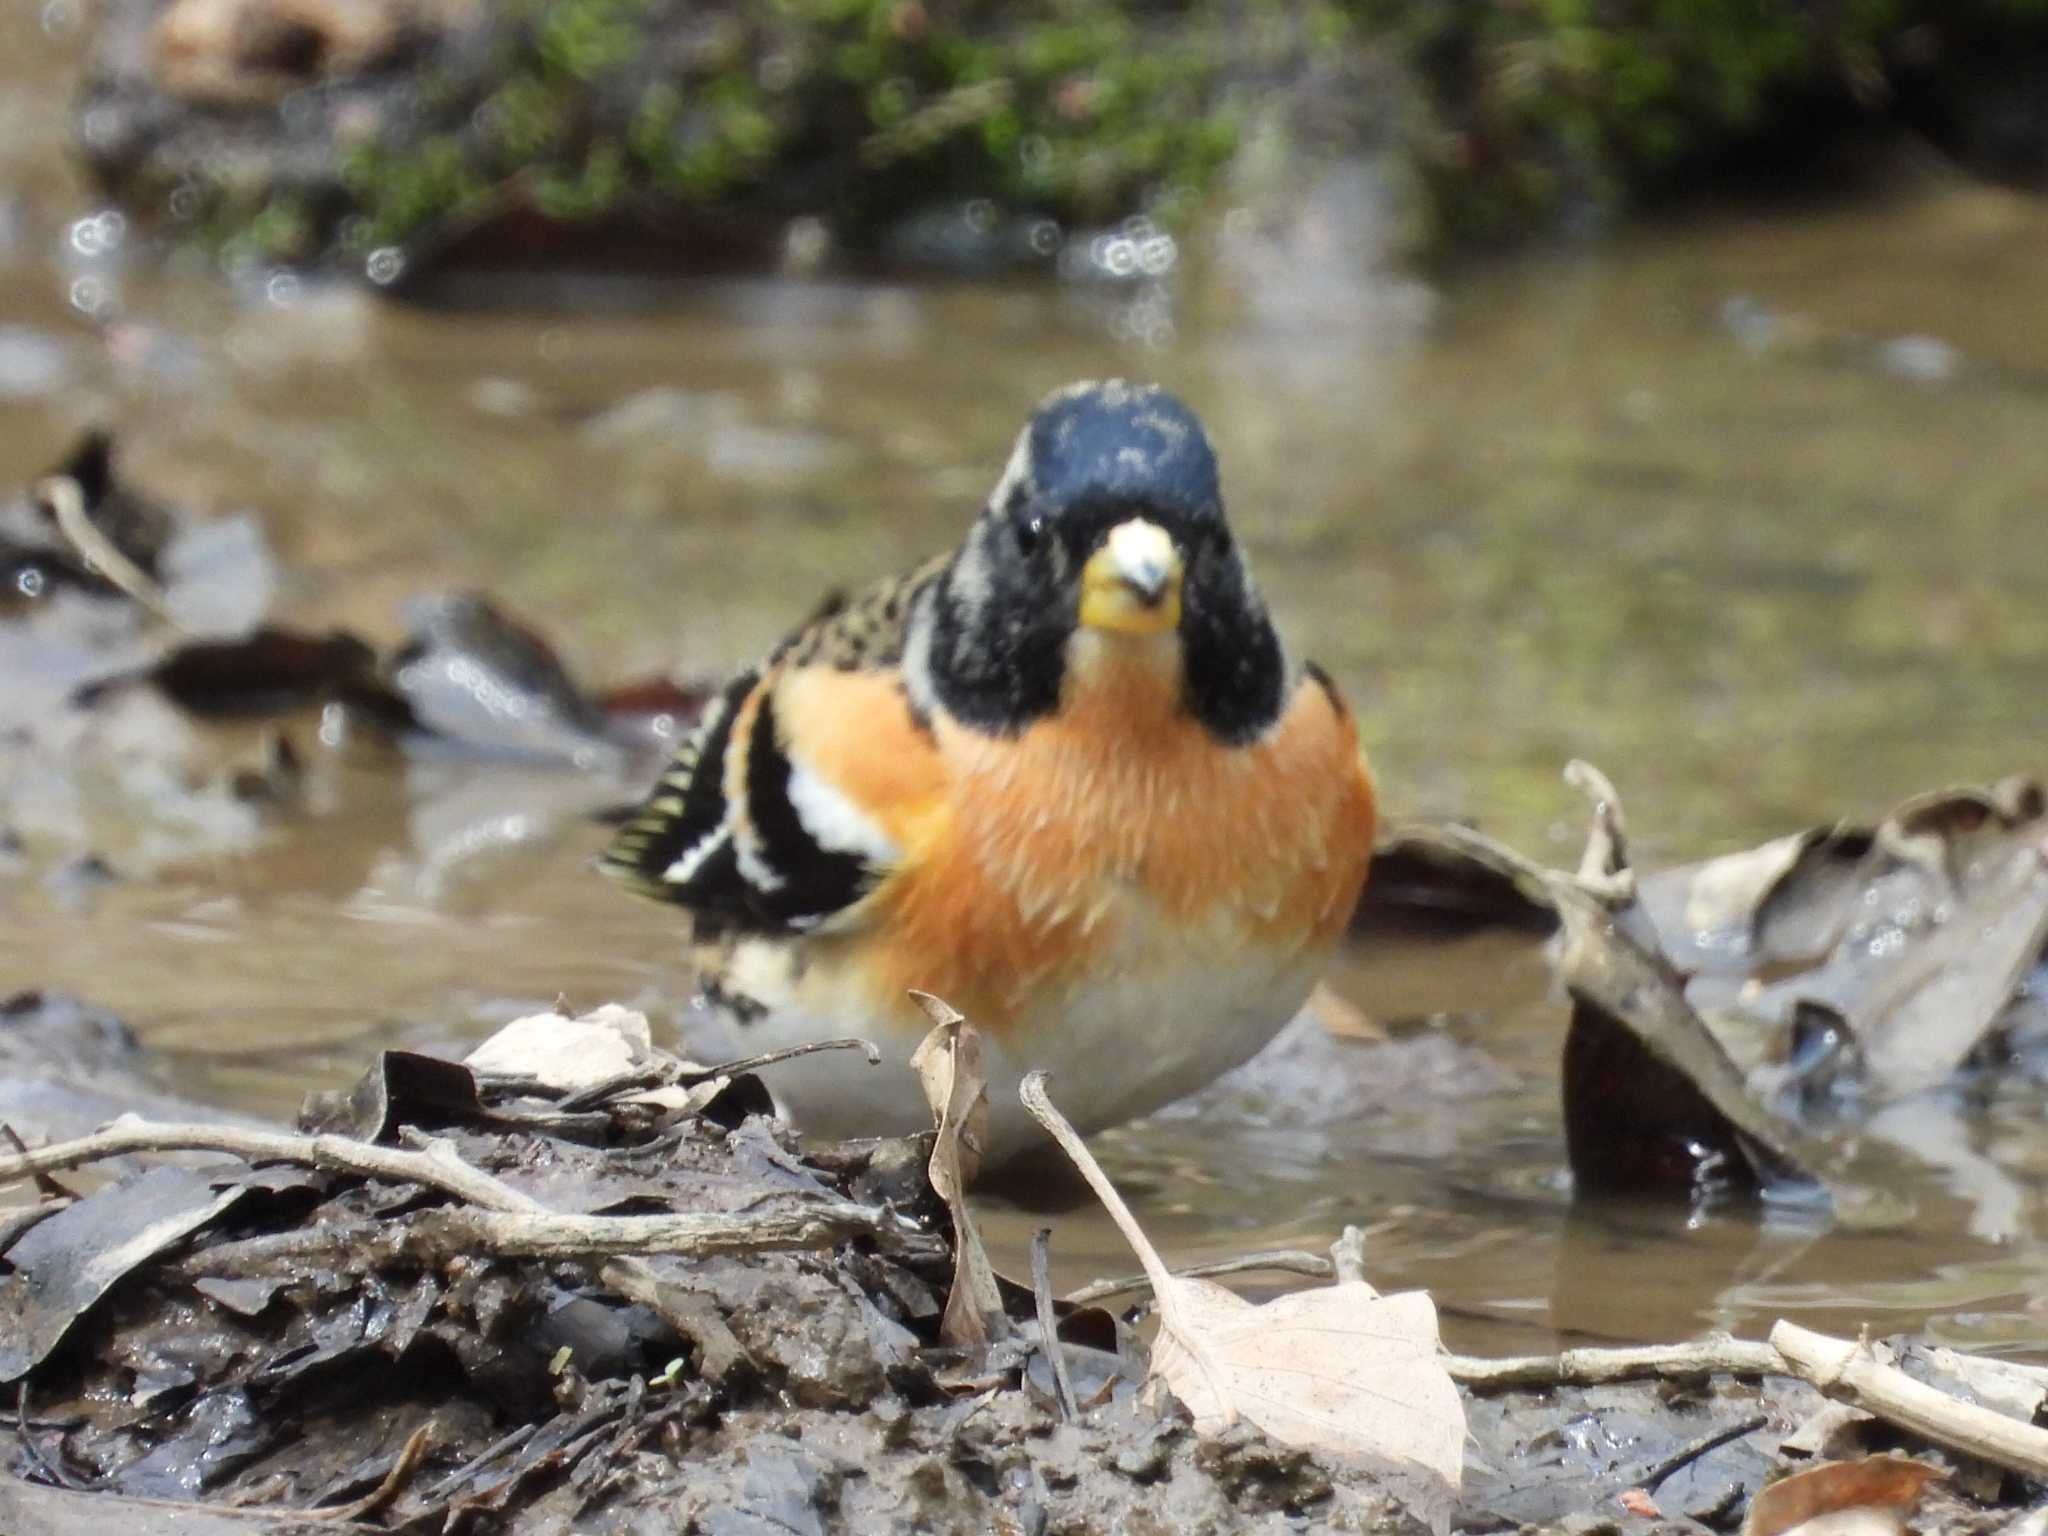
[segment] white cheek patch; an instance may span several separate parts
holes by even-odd
[[[888,865],[900,859],[901,849],[879,824],[838,789],[793,759],[787,787],[788,800],[809,836],[825,851],[858,856],[873,864]]]

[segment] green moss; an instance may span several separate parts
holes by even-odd
[[[209,189],[210,231],[241,249],[331,251],[414,240],[502,195],[526,199],[555,220],[596,220],[645,202],[715,215],[825,214],[856,244],[915,208],[971,196],[1081,224],[1143,211],[1170,221],[1195,212],[1257,129],[1260,175],[1285,174],[1317,155],[1371,150],[1422,191],[1424,237],[1442,248],[1506,242],[1575,214],[1612,208],[1822,93],[1845,97],[1850,74],[1880,75],[1888,46],[1908,29],[1955,11],[1927,0],[1429,0],[1162,0],[1143,8],[1070,0],[500,0],[488,40],[432,49],[401,88],[381,136],[342,155],[335,189],[287,198],[225,185]],[[1963,0],[1982,24],[2048,30],[2048,0]]]

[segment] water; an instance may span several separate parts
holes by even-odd
[[[552,637],[582,677],[719,672],[760,652],[825,589],[901,566],[954,539],[1036,398],[1077,376],[1145,375],[1184,393],[1213,428],[1236,523],[1284,627],[1333,671],[1354,702],[1392,814],[1454,813],[1550,858],[1574,851],[1580,812],[1557,773],[1572,755],[1599,762],[1628,796],[1640,855],[1651,864],[1729,849],[1941,785],[2042,768],[2048,568],[2036,501],[2048,477],[2048,206],[1901,160],[1854,195],[1772,208],[1698,207],[1627,239],[1476,273],[1442,294],[1363,265],[1377,231],[1368,182],[1340,179],[1301,229],[1271,242],[1234,223],[1226,257],[1189,252],[1172,291],[772,280],[580,291],[583,306],[415,309],[261,274],[237,284],[148,259],[63,168],[62,69],[72,44],[20,8],[0,22],[0,484],[40,473],[88,420],[113,421],[139,482],[208,509],[258,508],[289,572],[285,616],[391,639],[406,596],[437,585],[484,586]],[[1348,996],[1400,1026],[1413,1093],[1295,1113],[1281,1090],[1260,1115],[1164,1124],[1104,1140],[1143,1217],[1175,1258],[1325,1242],[1346,1220],[1371,1225],[1376,1280],[1434,1290],[1459,1344],[1539,1349],[1557,1337],[1660,1338],[1781,1315],[2039,1351],[2047,1336],[2034,1171],[2048,1161],[2036,1091],[1997,1085],[1969,1123],[1972,1155],[2004,1181],[2020,1234],[2001,1244],[1970,1236],[1984,1181],[1901,1159],[1904,1231],[1831,1235],[1797,1223],[1574,1215],[1563,1198],[1555,1064],[1562,1023],[1527,952],[1497,947],[1474,955],[1362,954],[1342,974]],[[687,993],[670,916],[605,888],[585,868],[603,829],[558,809],[584,792],[547,776],[321,753],[306,722],[308,805],[239,850],[135,852],[129,879],[80,904],[32,879],[0,888],[0,985],[72,988],[177,1054],[193,1091],[274,1114],[394,1040],[474,1038],[519,1010],[618,999],[670,1016]],[[1132,1268],[1109,1228],[1078,1209],[1056,1219],[1063,1281]],[[1034,1215],[992,1208],[999,1253],[1016,1270]]]

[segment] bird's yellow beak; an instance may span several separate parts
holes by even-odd
[[[1104,543],[1088,560],[1082,572],[1079,620],[1084,625],[1106,631],[1143,635],[1165,632],[1176,627],[1180,621],[1183,563],[1167,532],[1155,524],[1140,518],[1114,526]]]

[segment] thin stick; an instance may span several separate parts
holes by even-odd
[[[76,1192],[68,1188],[46,1172],[37,1174],[35,1180],[39,1193],[48,1201],[61,1201],[69,1203],[77,1198]],[[26,1155],[30,1150],[12,1124],[0,1123],[0,1134],[16,1153]],[[4,1250],[13,1235],[19,1235],[17,1231],[0,1243],[0,1252]]]
[[[75,1197],[45,1199],[36,1205],[19,1208],[0,1218],[0,1254],[4,1254],[23,1236],[42,1221],[76,1203]]]
[[[1561,1386],[1590,1386],[1644,1378],[1683,1380],[1723,1373],[1752,1376],[1793,1374],[1778,1351],[1769,1344],[1716,1336],[1683,1344],[1620,1348],[1578,1348],[1551,1355],[1494,1359],[1448,1354],[1443,1362],[1455,1381],[1478,1393]]]
[[[1154,1293],[1166,1301],[1173,1277],[1118,1192],[1070,1124],[1052,1104],[1045,1090],[1046,1072],[1036,1069],[1024,1078],[1019,1091],[1022,1102],[1068,1156],[1103,1205],[1139,1259]]]
[[[396,1499],[415,1474],[432,1439],[433,1423],[428,1421],[417,1428],[402,1447],[393,1465],[376,1489],[351,1503],[332,1507],[323,1507],[299,1512],[308,1520],[350,1523],[371,1518],[384,1510]]]
[[[568,1258],[630,1254],[707,1254],[829,1247],[852,1235],[886,1235],[885,1217],[878,1209],[843,1200],[807,1199],[782,1209],[739,1213],[658,1213],[635,1216],[584,1215],[546,1211],[480,1211],[457,1208],[424,1212],[412,1219],[413,1235],[429,1252],[450,1254],[481,1249],[503,1257]]]
[[[1875,1358],[1864,1344],[1827,1336],[1782,1320],[1774,1324],[1768,1344],[1718,1336],[1682,1345],[1624,1349],[1578,1349],[1556,1355],[1494,1360],[1449,1355],[1444,1362],[1452,1377],[1472,1391],[1487,1392],[1518,1388],[1595,1385],[1637,1378],[1688,1379],[1719,1373],[1790,1376],[1805,1380],[1826,1395],[1864,1409],[1884,1421],[1945,1448],[2036,1478],[2048,1477],[2048,1431],[1917,1382]]]
[[[139,1152],[214,1151],[253,1161],[291,1162],[393,1182],[408,1182],[434,1188],[491,1210],[536,1212],[544,1209],[538,1202],[462,1161],[447,1140],[433,1140],[420,1150],[392,1149],[332,1134],[311,1137],[210,1124],[154,1124],[125,1116],[107,1128],[92,1135],[0,1159],[0,1185],[45,1172]]]
[[[814,1053],[858,1048],[865,1056],[869,1066],[879,1066],[883,1059],[881,1050],[874,1042],[860,1037],[843,1037],[806,1043],[771,1051],[683,1074],[684,1078],[701,1081],[722,1076],[734,1076]]]
[[[1176,1278],[1209,1278],[1255,1272],[1280,1272],[1327,1280],[1336,1275],[1331,1260],[1323,1255],[1300,1250],[1268,1250],[1228,1259],[1175,1268],[1169,1272]],[[1151,1280],[1141,1273],[1093,1281],[1066,1294],[1062,1299],[1073,1305],[1090,1305],[1117,1295],[1150,1289]]]
[[[58,527],[78,555],[100,571],[109,582],[163,623],[184,633],[184,627],[169,610],[163,587],[129,558],[90,520],[79,481],[59,474],[38,483],[33,494],[49,509]]]
[[[1036,1230],[1030,1248],[1033,1289],[1041,1346],[1050,1364],[1063,1417],[1069,1423],[1080,1417],[1058,1332],[1050,1281],[1049,1245],[1051,1229],[1043,1227]]]
[[[741,1213],[662,1213],[638,1216],[598,1216],[558,1213],[461,1160],[448,1140],[432,1139],[418,1150],[388,1148],[334,1135],[309,1137],[213,1125],[156,1125],[125,1119],[91,1136],[0,1160],[0,1183],[52,1169],[143,1151],[207,1150],[258,1160],[293,1162],[384,1180],[432,1187],[469,1202],[469,1206],[423,1212],[392,1232],[392,1240],[432,1253],[484,1250],[511,1257],[573,1257],[635,1253],[710,1253],[826,1247],[850,1235],[901,1236],[884,1211],[843,1200],[805,1200],[782,1209]]]
[[[1622,1487],[1640,1487],[1654,1494],[1663,1483],[1680,1470],[1728,1442],[1741,1438],[1769,1424],[1769,1415],[1757,1414],[1702,1436],[1661,1460]]]
[[[1770,1342],[1793,1371],[1829,1396],[1839,1398],[1941,1446],[2034,1478],[2048,1477],[2048,1432],[1978,1405],[1969,1404],[1915,1380],[1876,1359],[1866,1344],[1831,1338],[1780,1319],[1771,1329]]]
[[[448,1495],[472,1479],[487,1465],[522,1445],[535,1434],[540,1425],[531,1422],[519,1426],[422,1493],[420,1497],[430,1505]]]

